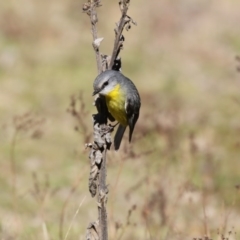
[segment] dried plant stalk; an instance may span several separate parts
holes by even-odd
[[[106,183],[107,169],[106,165],[107,157],[107,152],[110,148],[111,144],[111,132],[113,131],[113,127],[107,124],[108,116],[107,105],[106,107],[105,99],[99,96],[95,100],[95,105],[99,113],[93,115],[93,128],[94,142],[86,144],[86,147],[90,148],[90,152],[89,156],[91,167],[89,179],[89,190],[93,198],[97,195],[98,203],[98,220],[89,224],[87,231],[86,238],[87,240],[96,239],[97,234],[97,239],[104,240],[108,240],[107,210],[106,207],[108,191]],[[119,54],[123,47],[124,37],[122,33],[125,26],[128,31],[131,27],[131,23],[136,24],[127,14],[130,2],[130,0],[119,0],[119,6],[122,13],[120,20],[115,29],[115,40],[113,50],[111,56],[100,54],[100,49],[99,51],[100,44],[103,38],[98,38],[97,33],[97,26],[98,18],[96,9],[101,6],[101,0],[88,0],[83,6],[83,10],[90,18],[92,31],[93,43],[92,43],[95,53],[98,71],[98,74],[107,69],[112,69],[119,70],[121,67],[121,61],[119,57]]]

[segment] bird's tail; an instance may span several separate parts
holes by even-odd
[[[126,129],[126,127],[120,124],[119,125],[119,126],[115,135],[114,140],[114,147],[116,151],[119,149],[121,142],[123,136]]]

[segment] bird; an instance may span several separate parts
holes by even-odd
[[[136,123],[139,117],[140,109],[141,105],[141,101],[139,93],[136,87],[132,81],[128,78],[124,76],[121,72],[114,70],[106,70],[98,75],[94,81],[93,86],[93,96],[97,94],[105,98],[106,105],[109,112],[112,116],[119,124],[118,128],[114,137],[114,148],[116,151],[119,150],[122,138],[127,127],[129,127],[129,142],[131,142],[132,136],[134,129]]]

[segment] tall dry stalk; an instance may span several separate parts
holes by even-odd
[[[89,143],[85,145],[90,149],[89,159],[90,158],[91,167],[89,179],[89,190],[93,198],[97,195],[98,216],[98,220],[92,223],[90,223],[87,230],[86,239],[93,239],[108,240],[107,210],[106,206],[107,202],[108,190],[106,182],[107,171],[107,167],[106,163],[107,159],[107,152],[110,148],[111,144],[111,133],[114,127],[107,124],[108,120],[108,111],[106,106],[105,99],[101,97],[97,97],[95,100],[95,105],[97,109],[98,113],[93,115],[93,133],[94,139],[93,143]],[[100,53],[100,45],[103,38],[99,38],[97,32],[97,22],[98,24],[97,8],[101,6],[101,0],[88,0],[83,6],[83,10],[90,18],[93,41],[92,45],[95,52],[98,74],[108,69],[120,70],[121,66],[121,61],[119,54],[123,47],[123,43],[125,39],[122,33],[124,29],[129,30],[131,27],[131,23],[136,24],[131,17],[127,15],[128,7],[129,9],[130,0],[119,0],[119,6],[121,13],[121,17],[114,30],[115,32],[115,39],[112,53],[110,56]]]

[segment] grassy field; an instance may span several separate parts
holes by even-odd
[[[123,73],[134,81],[139,90],[142,100],[141,114],[134,133],[133,142],[129,145],[126,137],[119,152],[109,152],[108,164],[109,197],[108,201],[109,239],[180,240],[197,239],[206,236],[214,240],[223,240],[225,236],[230,240],[240,240],[240,72],[236,71],[240,63],[235,60],[240,53],[240,1],[234,0],[156,1],[132,0],[129,14],[137,23],[125,36],[126,40],[122,51]],[[97,72],[94,53],[92,49],[90,23],[87,15],[83,14],[81,8],[84,1],[54,1],[8,0],[0,3],[0,165],[0,240],[85,239],[86,227],[97,218],[96,199],[92,199],[88,191],[89,161],[85,143],[92,140],[91,134],[92,128],[91,114],[95,112],[92,95],[92,84]],[[104,37],[101,47],[102,53],[111,54],[114,35],[113,29],[120,16],[117,1],[105,0],[99,11],[99,37]],[[75,132],[76,120],[67,112],[71,96],[82,94],[82,102],[85,108],[81,110],[84,124]]]

